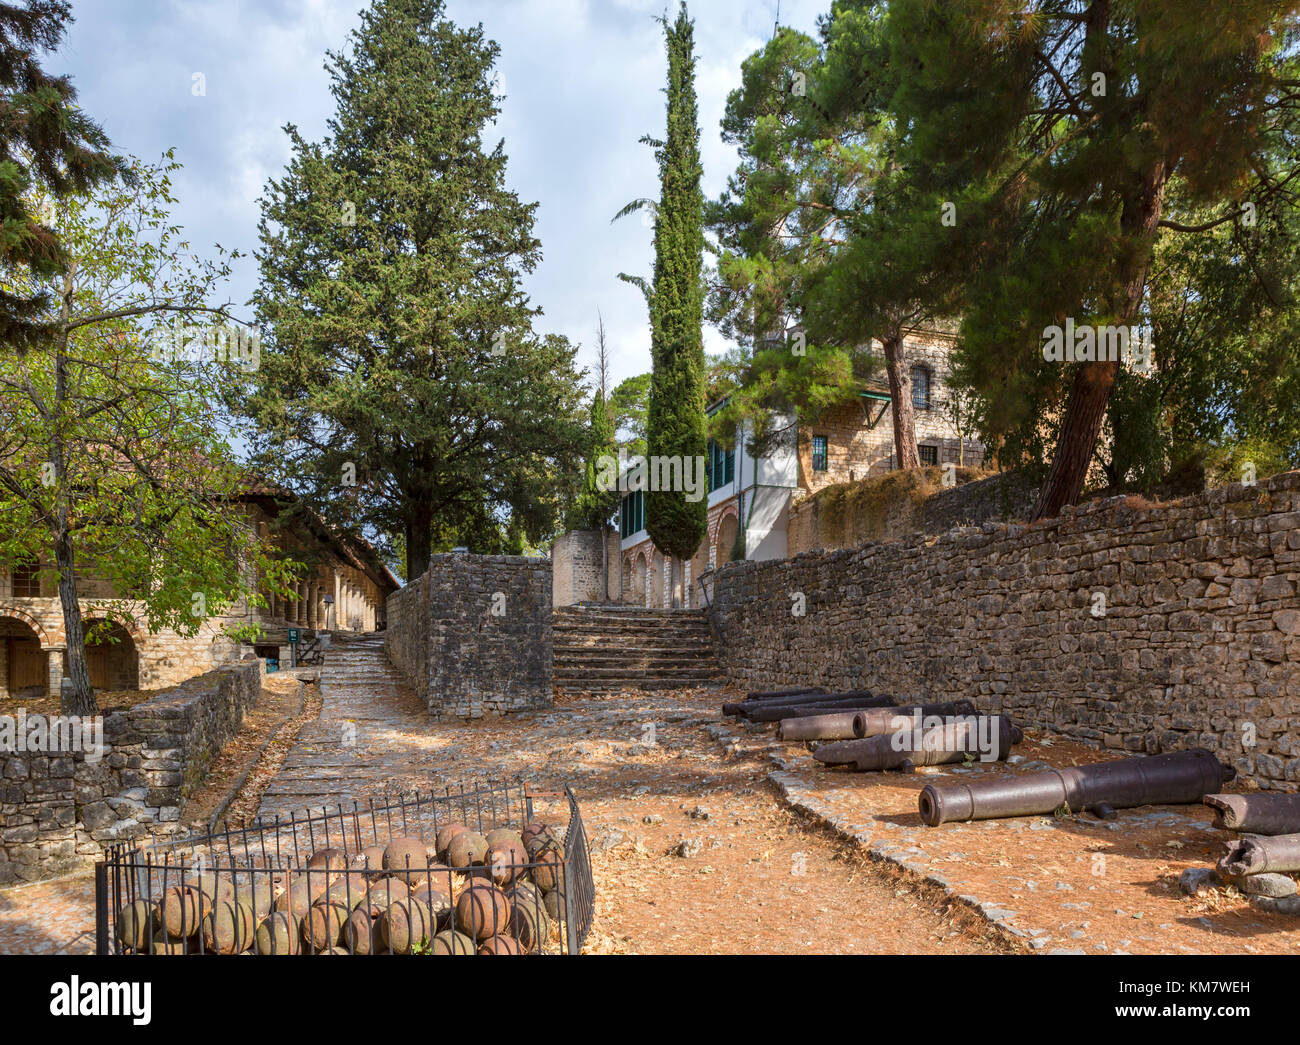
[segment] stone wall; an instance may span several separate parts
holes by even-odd
[[[385,647],[392,662],[414,687],[434,718],[475,717],[549,705],[553,698],[552,591],[552,561],[511,556],[484,556],[455,553],[433,556],[427,573],[388,599]]]
[[[1028,518],[1041,480],[1041,471],[1013,471],[987,476],[973,468],[955,468],[956,486],[943,487],[944,469],[930,468],[897,472],[827,488],[791,507],[787,539],[790,557],[808,551],[857,546],[868,541],[899,540],[914,533],[941,534],[954,527]]]
[[[1293,789],[1300,776],[1300,473],[1292,471],[1252,487],[1233,486],[1158,506],[1131,497],[1097,501],[1033,526],[994,523],[854,549],[805,554],[788,561],[729,563],[716,576],[714,603],[724,666],[731,682],[749,690],[815,683],[831,688],[867,688],[908,700],[972,698],[983,711],[1006,711],[1019,721],[1120,750],[1155,752],[1205,745],[1264,788]]]
[[[38,880],[63,873],[98,857],[104,845],[129,837],[165,833],[180,828],[185,800],[205,778],[214,758],[239,728],[247,710],[255,704],[261,689],[263,663],[251,660],[188,681],[126,711],[112,713],[102,719],[103,757],[97,760],[86,750],[0,751],[0,884]]]
[[[567,606],[585,602],[620,602],[621,587],[620,566],[621,559],[620,542],[617,531],[610,527],[605,531],[606,553],[605,561],[606,583],[602,585],[601,531],[597,530],[580,530],[570,531],[556,538],[552,547],[553,587],[553,602],[555,606]]]

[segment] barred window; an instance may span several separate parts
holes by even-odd
[[[814,472],[824,472],[828,470],[828,438],[823,435],[813,435],[812,440],[812,468]]]
[[[39,565],[35,562],[14,564],[11,571],[12,585],[12,596],[17,598],[26,597],[40,597]]]
[[[931,409],[931,373],[927,367],[917,365],[911,368],[912,396],[913,406],[915,410],[927,411]]]
[[[918,447],[920,455],[920,461],[923,466],[938,466],[938,447],[933,445],[921,445]]]

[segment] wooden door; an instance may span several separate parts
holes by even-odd
[[[37,639],[31,638],[8,638],[9,691],[12,695],[34,687],[44,688],[48,683],[46,671],[46,657]]]

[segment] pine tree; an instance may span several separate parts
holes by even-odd
[[[94,187],[129,171],[125,159],[109,154],[109,142],[100,128],[76,106],[76,92],[67,76],[51,76],[41,68],[36,54],[58,47],[72,18],[70,4],[63,0],[30,0],[23,6],[8,4],[0,6],[0,119],[0,267],[34,288],[32,297],[14,291],[11,286],[0,287],[0,344],[22,351],[34,344],[45,344],[56,334],[49,321],[51,298],[47,281],[65,272],[70,254],[53,227],[52,213],[59,200],[88,194]],[[33,214],[32,200],[39,198],[47,210]]]
[[[1053,325],[1132,327],[1148,319],[1148,281],[1158,241],[1167,235],[1203,234],[1222,224],[1241,222],[1245,208],[1287,193],[1292,163],[1280,170],[1268,157],[1289,155],[1296,128],[1294,29],[1298,4],[1281,0],[1243,0],[1234,4],[1192,5],[1179,0],[1048,0],[1029,9],[1018,0],[939,5],[926,0],[897,0],[889,6],[887,38],[900,83],[889,104],[901,135],[899,157],[938,199],[959,200],[952,255],[968,262],[958,363],[963,375],[989,398],[983,413],[992,442],[1012,438],[1023,454],[1036,451],[1046,421],[1056,432],[1049,472],[1034,509],[1034,518],[1054,515],[1082,493],[1121,370],[1118,360],[1044,361],[1043,330]],[[1188,217],[1212,210],[1206,221]]]
[[[484,145],[483,134],[500,110],[491,80],[498,49],[478,27],[462,29],[445,18],[442,0],[375,0],[343,53],[331,53],[327,64],[337,108],[324,141],[312,144],[288,126],[294,156],[284,177],[270,183],[263,199],[261,285],[255,299],[266,347],[253,394],[244,408],[265,434],[257,444],[261,461],[338,525],[390,536],[404,551],[408,581],[424,573],[435,538],[507,516],[535,543],[554,530],[562,504],[576,491],[582,456],[581,384],[568,340],[532,331],[537,314],[519,284],[541,258],[532,230],[535,209],[506,188],[504,148]]]

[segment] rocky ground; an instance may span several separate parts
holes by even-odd
[[[232,815],[269,814],[343,796],[360,799],[519,776],[535,794],[540,814],[564,817],[557,793],[567,784],[578,798],[591,844],[597,900],[589,953],[1155,953],[1294,952],[1300,944],[1300,919],[1257,910],[1232,886],[1215,883],[1197,871],[1216,860],[1224,839],[1200,807],[1145,808],[1121,813],[1116,821],[1045,817],[928,829],[916,815],[916,792],[935,775],[857,774],[823,769],[804,749],[720,716],[718,692],[678,691],[564,699],[551,709],[470,723],[432,723],[408,693],[384,695],[378,684],[365,697],[324,684],[319,699],[310,686],[300,714],[282,700],[275,712],[250,720],[251,734],[234,748],[258,756],[228,804]],[[93,915],[88,877],[0,891],[0,951],[91,950]],[[1022,772],[1110,756],[1078,745],[1030,735],[1012,767],[944,767],[946,773]],[[1179,880],[1196,878],[1196,895],[1184,895]]]

